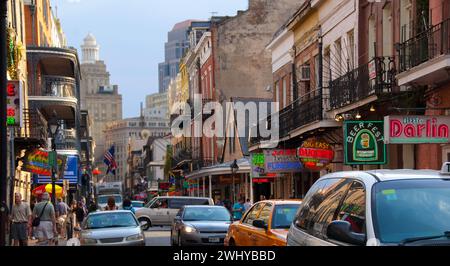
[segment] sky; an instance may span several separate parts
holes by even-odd
[[[208,20],[214,11],[216,16],[235,16],[238,10],[245,10],[248,6],[248,0],[52,0],[53,9],[61,21],[63,30],[67,36],[68,45],[77,48],[81,61],[81,51],[80,47],[86,35],[90,32],[95,36],[100,47],[100,60],[104,60],[111,75],[111,84],[119,84],[119,90],[123,98],[123,118],[139,116],[140,101],[145,103],[145,96],[154,93],[158,92],[158,63],[164,62],[164,44],[167,40],[167,32],[171,30],[176,23],[189,19]]]

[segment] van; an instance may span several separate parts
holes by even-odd
[[[176,215],[181,208],[186,205],[214,205],[214,201],[210,198],[204,197],[188,197],[176,196],[172,197],[168,196],[161,196],[155,198],[151,201],[144,207],[136,211],[136,216],[143,229],[146,230],[152,226],[158,226],[171,225]]]

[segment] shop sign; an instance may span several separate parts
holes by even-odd
[[[297,149],[276,149],[272,150],[264,150],[265,162],[265,169],[267,173],[292,173],[301,172],[302,166],[297,156]]]
[[[320,171],[333,161],[334,157],[334,152],[330,144],[322,140],[314,138],[311,138],[303,142],[302,146],[298,150],[298,156],[304,167],[310,170],[316,171]]]
[[[384,135],[382,131],[384,127],[383,121],[346,121],[344,125],[344,157],[346,165],[382,165],[387,163],[386,152],[386,146],[384,142]]]
[[[16,127],[22,127],[22,105],[23,101],[21,99],[22,94],[21,91],[20,81],[8,81],[6,92],[7,96],[7,126]]]
[[[445,144],[450,143],[449,129],[450,127],[450,116],[386,116],[384,125],[385,143],[390,144]]]
[[[57,155],[57,161],[61,161],[63,157],[64,159],[64,171],[58,176],[61,176],[61,180],[57,181],[58,184],[62,184],[63,180],[67,180],[72,184],[79,184],[81,180],[81,177],[79,180],[79,157],[74,155],[67,156]],[[38,183],[43,184],[52,182],[51,181],[51,175],[45,174],[46,175],[40,174],[38,178]],[[50,155],[52,152],[47,153]],[[48,157],[51,158],[51,156]]]
[[[265,183],[269,183],[274,181],[274,179],[272,178],[267,177],[265,178],[254,178],[252,179],[253,183],[259,183],[257,184]]]
[[[265,157],[264,153],[258,153],[256,154],[251,154],[251,165],[252,173],[253,177],[258,177],[263,176],[266,174],[265,167]]]
[[[51,167],[49,163],[49,153],[45,151],[41,150],[33,150],[33,151],[26,153],[23,167],[24,171],[30,172],[36,174],[46,176],[51,176]],[[58,172],[61,173],[64,171],[67,158],[61,155],[58,155],[57,158]]]
[[[376,60],[373,60],[368,63],[369,75],[369,79],[372,80],[376,78],[377,77],[376,66]]]

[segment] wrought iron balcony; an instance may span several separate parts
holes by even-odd
[[[289,135],[290,132],[296,129],[300,128],[316,121],[321,121],[323,118],[323,96],[316,91],[311,93],[300,98],[276,114],[279,115],[279,121],[278,125],[279,133],[279,137],[283,138]],[[265,138],[261,137],[258,130],[258,137],[254,138],[251,138],[250,143],[252,145],[258,144],[262,141],[268,140],[271,138]],[[267,126],[271,126],[271,115],[267,119]],[[251,130],[253,132],[257,130],[254,126]],[[266,123],[264,120],[259,123]]]
[[[348,72],[342,76],[329,82],[330,100],[330,110],[338,109],[365,99],[373,95],[378,95],[391,92],[395,84],[395,68],[394,59],[389,57],[376,57],[368,63]]]
[[[66,77],[54,76],[44,76],[42,88],[42,96],[48,96],[68,98],[77,98],[76,89],[76,84],[75,79],[70,78]]]
[[[57,134],[56,139],[55,137],[55,142],[57,150],[77,150],[78,148],[77,133],[75,129],[65,130],[60,129]]]
[[[16,131],[16,136],[14,137],[21,138],[29,138],[34,139],[41,143],[45,145],[48,138],[48,129],[47,122],[43,115],[37,110],[23,109],[23,127],[19,130]]]
[[[448,19],[419,33],[415,36],[405,42],[400,44],[398,48],[400,64],[399,69],[399,73],[406,71],[432,59],[436,58],[442,55],[450,55],[450,19]]]

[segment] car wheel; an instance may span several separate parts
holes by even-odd
[[[140,223],[141,227],[144,231],[148,230],[151,226],[151,222],[148,218],[144,217],[142,217],[138,219],[139,223]]]

